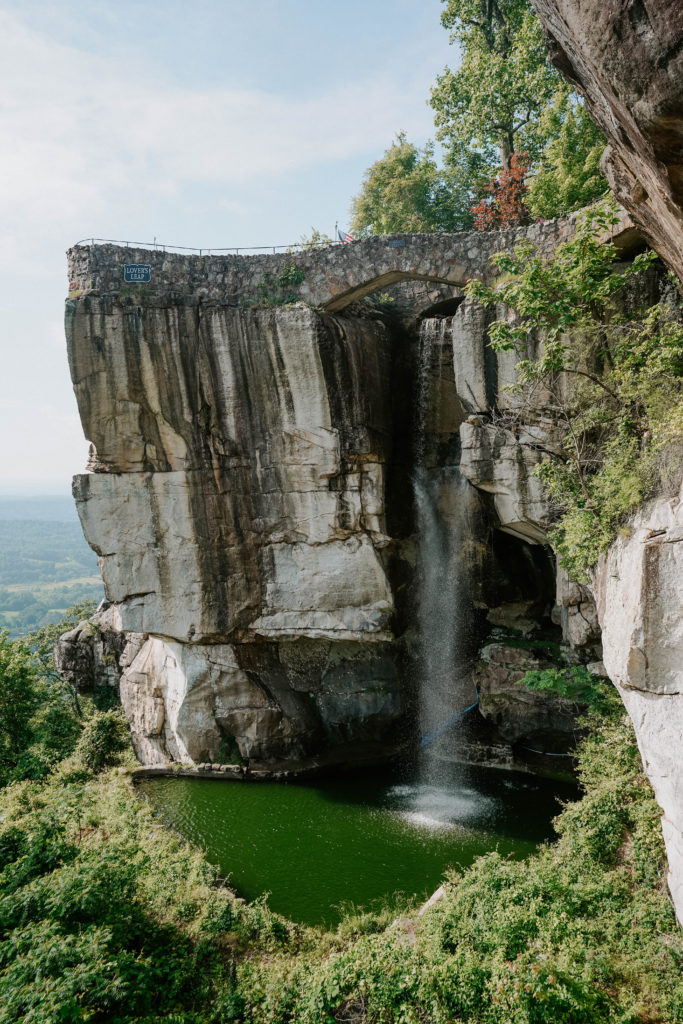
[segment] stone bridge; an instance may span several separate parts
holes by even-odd
[[[344,245],[333,245],[314,249],[265,255],[187,255],[108,244],[74,246],[68,253],[70,298],[90,293],[129,296],[145,295],[158,299],[182,297],[238,305],[257,304],[269,299],[276,302],[283,293],[292,293],[309,304],[334,313],[368,294],[407,280],[460,287],[473,278],[490,278],[493,271],[489,260],[494,252],[511,248],[520,236],[549,251],[574,233],[575,215],[506,231],[415,234],[375,236]],[[124,264],[150,265],[150,283],[132,284],[124,282]],[[634,231],[626,216],[610,235],[622,248],[633,244]],[[294,266],[299,272],[296,283],[287,283],[287,272]]]

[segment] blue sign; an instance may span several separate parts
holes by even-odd
[[[124,264],[124,281],[131,283],[149,283],[151,280],[151,265],[139,264]]]
[[[392,239],[388,241],[388,246],[394,248],[405,247],[405,239]]]

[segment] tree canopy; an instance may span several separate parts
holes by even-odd
[[[454,145],[474,146],[490,159],[493,151],[497,151],[499,166],[508,170],[513,152],[526,151],[533,162],[539,157],[548,139],[541,115],[560,86],[560,78],[548,61],[540,24],[527,0],[446,0],[441,22],[450,32],[451,41],[459,46],[462,56],[460,67],[455,71],[446,68],[432,90],[430,103],[434,110],[438,138],[449,152]]]
[[[479,153],[463,150],[459,151],[457,160],[446,169],[439,169],[434,158],[434,147],[429,142],[422,150],[407,140],[405,133],[399,132],[395,140],[380,159],[370,166],[364,176],[360,192],[352,201],[352,230],[356,235],[401,232],[457,231],[470,228],[473,218],[471,211],[478,183],[484,172],[485,162]]]
[[[359,234],[411,231],[466,230],[473,226],[483,229],[527,222],[532,217],[554,217],[586,205],[605,194],[608,188],[599,168],[604,141],[582,104],[549,63],[539,21],[527,0],[445,0],[441,20],[462,58],[456,71],[446,68],[438,78],[429,98],[435,114],[436,136],[443,146],[444,166],[438,166],[432,142],[419,149],[400,132],[385,154],[366,171],[360,190],[352,204],[353,232]]]
[[[608,190],[607,183],[600,170],[600,161],[605,145],[604,137],[591,120],[583,104],[565,88],[556,93],[551,104],[541,115],[542,130],[549,140],[538,162],[538,167],[529,181],[526,204],[532,216],[548,218],[555,217],[588,204],[605,195]]]

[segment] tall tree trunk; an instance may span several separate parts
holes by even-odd
[[[511,166],[511,158],[514,151],[514,141],[512,131],[502,131],[499,137],[499,151],[501,166],[504,170],[509,170]]]

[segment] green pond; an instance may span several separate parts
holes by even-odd
[[[439,884],[448,865],[466,865],[488,850],[523,858],[553,834],[551,820],[560,810],[558,799],[575,799],[576,787],[516,773],[457,767],[437,784],[419,782],[416,775],[367,768],[361,773],[311,784],[250,783],[182,778],[152,778],[140,781],[139,788],[163,818],[199,847],[239,894],[250,900],[268,892],[271,909],[301,923],[334,925],[340,918],[342,905],[368,906],[395,892],[427,897]]]

